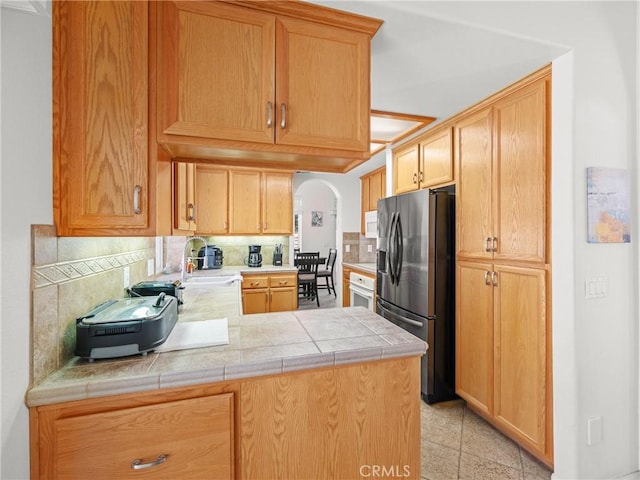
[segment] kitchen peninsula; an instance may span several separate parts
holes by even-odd
[[[119,478],[145,467],[151,478],[364,478],[374,468],[396,469],[406,478],[420,478],[420,356],[426,352],[426,344],[362,307],[244,315],[229,319],[229,345],[89,362],[76,358],[26,394],[32,423],[32,478]],[[206,285],[187,285],[181,319],[210,320],[210,313],[188,297],[205,295]]]

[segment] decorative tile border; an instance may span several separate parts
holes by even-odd
[[[142,261],[155,258],[155,251],[151,248],[124,253],[120,253],[104,256],[64,262],[33,267],[32,271],[33,283],[33,288],[40,288],[55,284],[59,284],[81,279],[107,271],[124,267]]]

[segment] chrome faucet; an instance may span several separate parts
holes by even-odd
[[[206,254],[207,241],[203,237],[199,236],[192,236],[187,238],[184,248],[182,261],[181,276],[181,281],[184,283],[185,272],[188,258],[187,254],[189,245],[192,241],[199,240],[203,242],[205,247],[204,254],[202,259],[203,263],[203,269],[209,268],[208,261],[208,257]],[[191,260],[202,258],[200,257],[191,255]]]

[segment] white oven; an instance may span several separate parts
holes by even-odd
[[[350,289],[350,306],[363,306],[372,311],[375,311],[375,304],[374,300],[375,296],[375,279],[355,272],[350,272],[350,281],[349,285]]]

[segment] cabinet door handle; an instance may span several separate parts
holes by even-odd
[[[497,245],[498,241],[497,237],[492,237],[492,250],[493,252],[497,252],[498,250]]]
[[[166,461],[168,456],[167,454],[161,454],[153,461],[147,463],[143,463],[140,459],[133,460],[130,467],[134,470],[140,470],[154,467],[160,465]]]
[[[417,173],[414,173],[412,179],[414,184],[417,184]]]
[[[489,277],[491,272],[487,271],[485,271],[484,280],[485,281],[485,285],[490,286],[491,284],[489,280]]]
[[[423,182],[424,178],[423,173],[421,170],[419,173],[419,182]]]
[[[498,275],[497,272],[493,271],[494,272],[491,272],[492,281],[492,285],[493,287],[497,287],[498,286],[497,279]]]
[[[273,106],[271,101],[268,101],[267,104],[267,125],[266,123],[267,128],[271,128],[273,123],[273,114],[272,109],[273,111]]]
[[[141,213],[140,202],[140,195],[142,188],[139,184],[134,186],[133,197],[133,206],[134,212],[135,214],[139,214]]]
[[[283,102],[281,105],[281,121],[280,125],[282,129],[285,129],[286,127],[286,106]]]
[[[187,220],[191,221],[195,221],[196,220],[195,213],[195,206],[193,203],[189,203],[188,205],[188,209],[190,212],[190,216],[189,214]]]
[[[491,241],[491,237],[486,237],[485,242],[485,250],[486,252],[490,252],[492,251],[491,248],[492,248],[490,245]]]

